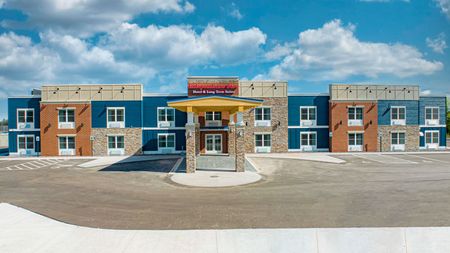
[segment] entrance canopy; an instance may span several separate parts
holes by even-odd
[[[232,96],[224,96],[214,95],[212,96],[203,96],[191,97],[180,99],[172,100],[168,101],[168,106],[172,107],[178,110],[185,112],[195,112],[193,113],[212,111],[228,111],[232,114],[239,112],[243,112],[246,110],[257,107],[262,105],[263,100],[256,99],[244,98]]]

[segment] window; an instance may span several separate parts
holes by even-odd
[[[348,110],[348,125],[351,126],[362,126],[363,124],[363,107],[349,107]]]
[[[17,112],[17,127],[20,129],[29,128],[33,128],[34,118],[34,109],[18,109]]]
[[[59,154],[62,155],[75,155],[75,137],[73,136],[60,136],[59,139]]]
[[[403,106],[394,106],[392,107],[391,108],[391,125],[405,125],[406,123],[405,118],[406,120],[406,108]]]
[[[208,121],[220,121],[222,119],[221,114],[221,112],[206,112],[205,115],[205,120]]]
[[[312,126],[316,125],[316,107],[314,106],[301,106],[300,109],[300,125],[303,126]]]
[[[439,123],[439,107],[426,107],[425,110],[425,124],[428,125],[438,125]]]
[[[166,148],[170,148],[174,149],[175,147],[175,134],[158,134],[158,148],[161,149]]]
[[[271,134],[255,134],[255,151],[259,153],[260,152],[270,152],[271,150]]]
[[[403,132],[395,132],[391,133],[391,144],[394,145],[404,145],[405,143],[405,133]]]
[[[269,107],[257,107],[259,108],[255,108],[255,121],[270,121],[271,119],[271,108]]]
[[[111,149],[124,149],[124,136],[108,136],[108,148]]]
[[[175,112],[174,108],[165,107],[162,107],[158,108],[158,126],[161,127],[169,127],[174,126],[175,116]]]
[[[426,148],[434,149],[438,148],[439,144],[439,131],[425,131],[425,142]]]
[[[300,149],[303,151],[312,151],[316,149],[317,145],[317,136],[316,132],[302,132],[300,135]]]
[[[18,146],[19,150],[34,150],[34,136],[32,135],[19,135],[18,138]]]
[[[221,113],[222,112],[206,112],[205,115],[205,124],[206,126],[217,127],[222,125],[221,118],[222,120]]]
[[[58,127],[61,128],[74,128],[75,126],[75,118],[74,120],[75,114],[75,110],[73,109],[59,109],[58,112]]]
[[[125,120],[125,109],[123,108],[108,108],[107,111],[107,127],[110,128],[124,128],[125,126],[124,122]]]
[[[349,151],[362,151],[363,141],[363,133],[349,133],[348,135],[349,147]]]
[[[122,135],[109,135],[108,138],[108,155],[123,155],[125,154],[124,145],[124,136]]]

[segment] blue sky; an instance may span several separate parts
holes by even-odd
[[[6,97],[17,95],[27,95],[32,88],[48,83],[116,83],[133,82],[144,83],[146,92],[185,92],[187,75],[229,75],[247,79],[288,79],[290,92],[305,93],[327,92],[328,83],[375,83],[420,84],[424,94],[450,95],[450,80],[448,39],[450,35],[450,0],[320,0],[302,1],[296,0],[256,1],[141,0],[137,1],[79,0],[0,0],[0,118],[6,117]]]

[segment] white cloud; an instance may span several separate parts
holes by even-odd
[[[9,27],[19,27],[21,26],[36,27],[47,30],[48,29],[63,33],[67,33],[78,36],[88,36],[94,33],[107,31],[119,25],[123,22],[130,20],[133,16],[143,13],[169,12],[182,13],[193,12],[196,6],[185,0],[139,0],[135,1],[123,0],[44,0],[40,1],[18,0],[3,0],[4,4],[3,8],[17,9],[25,13],[29,17],[25,24],[11,21],[4,21],[3,25]]]
[[[445,35],[444,33],[440,33],[437,37],[433,39],[428,37],[426,38],[426,42],[427,46],[437,53],[443,54],[445,49],[447,48],[447,45],[445,39]]]
[[[229,11],[229,15],[232,17],[238,19],[236,20],[240,20],[244,17],[243,16],[238,8],[235,3],[231,3],[231,9]]]
[[[152,89],[169,90],[176,90],[175,86],[180,84],[179,80],[184,80],[190,67],[213,64],[224,65],[231,65],[255,60],[262,53],[260,46],[265,43],[266,35],[256,28],[236,32],[232,32],[218,26],[208,26],[200,33],[195,32],[190,26],[176,26],[162,27],[150,26],[142,28],[136,25],[125,23],[102,38],[96,45],[86,40],[49,31],[40,33],[40,43],[34,43],[28,36],[21,36],[11,32],[0,35],[0,91],[9,95],[20,94],[32,87],[38,87],[44,83],[108,83],[133,82],[150,83],[149,80],[159,80]],[[158,87],[160,83],[167,83],[171,85]]]
[[[424,95],[430,95],[431,94],[431,90],[427,89],[427,90],[420,91],[422,92],[419,94]]]
[[[353,76],[364,76],[374,78],[380,75],[385,74],[401,77],[406,77],[416,75],[428,75],[440,70],[443,68],[443,63],[436,61],[429,61],[423,58],[423,55],[414,47],[398,43],[392,44],[365,42],[358,40],[354,35],[354,31],[355,27],[353,25],[343,26],[340,20],[333,20],[320,28],[308,30],[300,33],[296,48],[279,63],[270,69],[269,76],[276,79],[301,80],[331,80],[338,81]]]
[[[102,38],[101,44],[115,54],[120,59],[131,61],[138,61],[147,64],[156,68],[175,69],[182,67],[187,67],[199,64],[208,64],[231,65],[254,60],[261,52],[260,46],[264,44],[266,40],[266,35],[257,28],[234,32],[228,31],[219,26],[208,25],[200,34],[196,33],[190,26],[177,26],[159,27],[152,25],[145,27],[140,27],[134,24],[130,24],[124,23],[121,27]]]
[[[435,1],[440,9],[441,9],[441,12],[445,14],[447,17],[448,18],[450,19],[450,0],[435,0]]]
[[[278,60],[292,53],[296,46],[296,43],[285,43],[283,44],[277,44],[269,51],[265,53],[265,58],[270,61],[273,60]]]

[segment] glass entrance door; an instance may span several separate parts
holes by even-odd
[[[206,145],[206,153],[222,153],[222,135],[220,134],[206,134],[206,139],[205,137]]]

